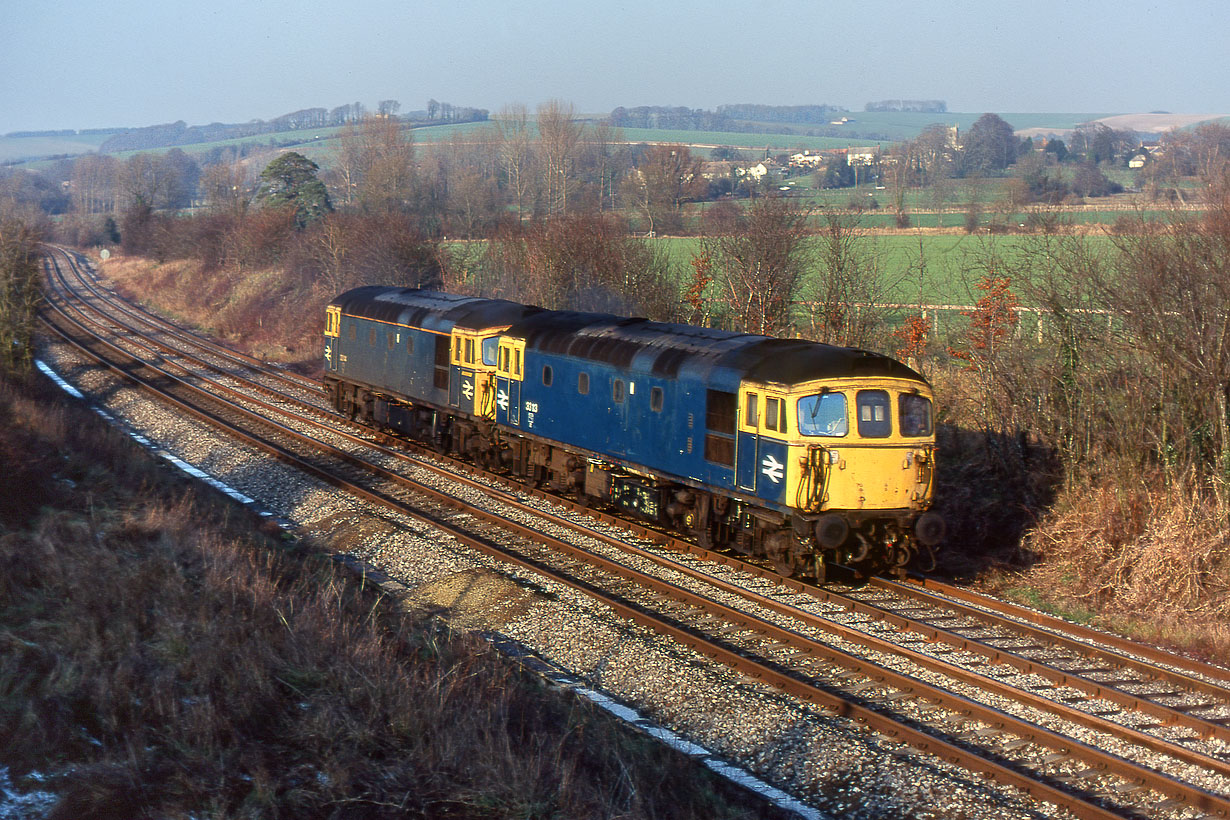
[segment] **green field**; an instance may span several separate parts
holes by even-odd
[[[888,145],[887,142],[868,141],[826,137],[817,137],[794,134],[747,133],[659,129],[623,128],[618,130],[626,142],[656,142],[724,146],[752,149],[788,150],[797,148],[819,149],[844,148],[854,144],[863,147],[874,145]]]
[[[1005,271],[1010,275],[1015,263],[1019,264],[1025,251],[1039,242],[1039,237],[1022,235],[904,234],[900,235],[872,235],[865,238],[867,252],[878,257],[887,281],[896,283],[896,288],[888,297],[890,301],[939,305],[970,305],[980,298],[974,284],[986,273],[986,261],[994,255],[1003,261]],[[688,262],[700,252],[701,239],[693,237],[663,237],[652,240],[665,247],[674,266],[681,276],[689,276],[692,269]],[[1084,240],[1104,246],[1110,240],[1095,235]]]
[[[25,137],[0,136],[0,162],[19,162],[30,159],[64,155],[73,156],[93,152],[115,132],[98,134],[83,134],[64,136],[47,136]]]
[[[850,112],[843,115],[834,115],[834,120],[845,115],[853,121],[839,127],[850,134],[850,140],[858,140],[866,136],[881,136],[890,141],[902,141],[916,138],[927,126],[938,123],[950,126],[956,125],[965,133],[984,112],[961,113],[957,112],[932,113],[897,112]],[[1078,124],[1110,115],[1105,113],[996,113],[1017,130],[1036,127],[1063,130],[1074,128]],[[827,123],[813,126],[803,125],[793,126],[802,130],[827,127]]]

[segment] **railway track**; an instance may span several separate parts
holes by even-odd
[[[830,714],[851,718],[892,739],[1060,806],[1076,817],[1230,816],[1230,673],[934,582],[900,583],[876,580],[862,587],[813,586],[568,502],[427,454],[390,448],[389,441],[332,415],[315,384],[202,340],[121,301],[98,286],[71,253],[60,251],[48,256],[49,328],[89,356],[176,407],[327,483],[397,514],[411,516],[468,546],[572,590],[679,644]]]

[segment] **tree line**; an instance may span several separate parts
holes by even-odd
[[[258,120],[240,124],[213,123],[201,126],[189,126],[183,121],[124,130],[103,142],[99,149],[100,153],[138,151],[243,138],[320,127],[337,127],[360,122],[369,116],[395,117],[401,106],[397,100],[381,100],[373,112],[360,102],[348,103],[329,109],[321,107],[307,108],[284,114],[267,121]],[[411,112],[401,118],[406,123],[439,121],[456,122],[472,122],[485,121],[489,113],[485,109],[441,103],[433,99],[428,102],[426,110]]]

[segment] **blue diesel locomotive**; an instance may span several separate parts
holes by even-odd
[[[890,357],[862,350],[601,314],[553,311],[511,302],[395,287],[366,286],[339,295],[326,309],[324,385],[337,411],[371,426],[416,439],[531,483],[621,510],[687,534],[703,546],[721,546],[769,559],[783,572],[822,574],[826,560],[854,564],[867,571],[903,568],[920,545],[930,548],[943,538],[943,523],[930,508],[936,464],[931,387],[919,374]]]

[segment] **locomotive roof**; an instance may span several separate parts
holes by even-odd
[[[796,384],[816,379],[851,377],[892,377],[926,382],[920,374],[894,359],[874,352],[796,339],[785,339],[605,314],[546,310],[509,301],[465,296],[436,291],[384,286],[364,286],[343,293],[331,303],[347,314],[447,333],[455,327],[474,330],[508,326],[507,335],[525,339],[528,348],[581,358],[669,378],[685,374],[714,386],[734,389],[742,378],[782,384]]]
[[[487,299],[428,290],[373,285],[356,288],[337,296],[332,303],[346,314],[446,333],[456,327],[473,330],[507,326],[528,314],[542,311],[538,308],[504,300]]]
[[[680,324],[661,323],[639,318],[623,318],[607,314],[545,311],[524,317],[510,327],[506,334],[525,339],[528,348],[593,360],[673,379],[683,372],[704,380],[735,383],[742,378],[785,384],[796,384],[816,379],[850,377],[895,377],[925,382],[924,378],[907,366],[887,356],[865,350],[828,345],[800,339],[783,339]]]

